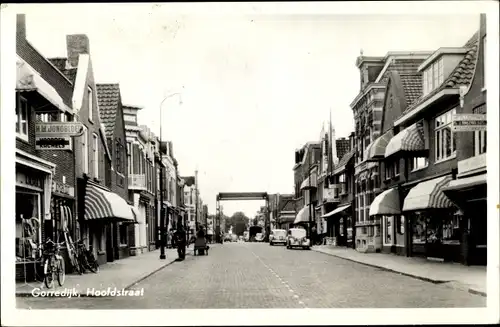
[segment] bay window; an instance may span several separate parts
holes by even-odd
[[[30,110],[28,102],[24,97],[18,96],[16,108],[16,117],[17,115],[16,124],[16,135],[22,139],[28,141],[29,121],[29,114]]]
[[[452,117],[456,112],[455,108],[435,118],[435,156],[436,161],[440,161],[455,157],[456,155],[456,142],[455,137],[457,136],[453,132],[451,128],[452,122]]]

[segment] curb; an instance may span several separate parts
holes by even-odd
[[[344,257],[316,249],[312,248],[313,251],[324,254],[332,256],[348,261],[353,262],[364,265],[390,272],[395,273],[416,279],[432,283],[433,284],[443,284],[447,287],[454,288],[445,284],[452,281],[434,280],[429,278],[416,275],[402,272],[388,268],[383,267],[376,265]],[[484,292],[478,291],[470,288],[465,289],[471,294],[478,295],[485,297],[488,295]]]
[[[168,262],[144,276],[141,277],[137,280],[127,286],[122,288],[122,290],[128,290],[132,287],[136,285],[146,279],[150,277],[161,270],[172,264],[177,261],[175,259],[169,262]],[[101,298],[114,297],[109,295],[103,296],[93,295],[89,295],[82,293],[78,292],[76,296],[73,297],[84,297]],[[19,292],[21,293],[16,293],[15,297],[34,297],[31,292]],[[60,296],[48,296],[46,297],[51,297],[55,298]],[[63,298],[67,298],[65,297],[60,297]]]

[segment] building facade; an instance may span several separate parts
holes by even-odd
[[[381,122],[384,96],[387,80],[391,71],[396,70],[402,73],[415,72],[420,64],[432,53],[428,52],[390,52],[384,57],[368,57],[361,55],[357,58],[356,65],[360,71],[360,91],[351,104],[355,121],[355,134],[356,148],[354,156],[355,160],[355,204],[356,220],[355,224],[356,232],[356,249],[361,252],[378,252],[382,249],[380,220],[370,218],[369,213],[370,204],[375,197],[375,193],[380,190],[380,180],[378,162],[367,161],[365,153],[367,149],[381,134]],[[384,139],[391,137],[387,134]]]

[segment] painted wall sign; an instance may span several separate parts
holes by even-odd
[[[71,137],[69,136],[51,137],[44,137],[36,136],[35,141],[35,146],[36,150],[71,150]]]
[[[52,192],[58,194],[56,193],[65,195],[74,196],[74,187],[70,186],[70,185],[55,181],[53,181],[52,184]]]
[[[82,134],[84,126],[81,122],[37,122],[35,125],[35,131],[36,135],[47,136],[78,136]]]
[[[38,189],[43,190],[44,179],[36,176],[30,176],[25,174],[21,172],[16,172],[16,185],[21,186],[26,186],[33,187]]]
[[[483,131],[486,131],[486,127],[487,123],[486,116],[485,114],[456,114],[452,116],[452,131],[457,132]]]

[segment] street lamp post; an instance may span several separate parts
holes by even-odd
[[[164,190],[164,186],[163,167],[160,167],[160,216],[161,214],[160,221],[160,259],[162,260],[166,259],[165,250],[166,242],[165,227],[166,229],[165,222],[165,213],[168,215],[168,206],[165,212],[163,210],[164,198],[163,194]],[[164,98],[161,102],[159,108],[160,106],[160,148],[159,146],[160,154],[160,159],[163,164],[162,147],[162,106],[165,101],[170,98],[174,96],[178,95],[180,99],[179,104],[183,104],[182,103],[181,93],[172,93]]]

